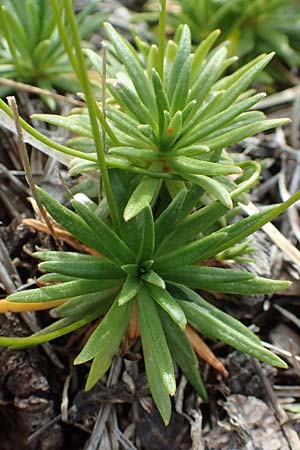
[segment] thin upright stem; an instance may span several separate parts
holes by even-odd
[[[4,6],[0,6],[0,23],[2,26],[3,34],[7,42],[13,61],[15,67],[17,72],[20,76],[21,70],[15,45],[13,41],[13,40],[7,20],[7,19]]]
[[[36,189],[26,148],[23,137],[22,129],[18,110],[16,102],[15,97],[11,96],[13,97],[8,97],[8,103],[12,111],[14,117],[17,134],[17,138],[19,153],[24,169],[25,174],[25,178],[31,190],[32,195],[47,226],[58,247],[60,246],[60,244],[54,229],[44,208],[39,199],[37,194]]]
[[[158,72],[160,76],[162,81],[163,81],[164,73],[164,63],[165,43],[165,39],[166,17],[166,0],[161,0],[160,3],[160,8],[159,29],[159,39],[158,46],[159,44],[158,63]]]
[[[99,124],[97,118],[97,106],[92,94],[85,62],[81,45],[81,41],[74,13],[72,3],[70,0],[63,0],[63,3],[65,10],[69,28],[74,46],[77,62],[76,67],[78,67],[79,77],[84,92],[94,139],[98,160],[98,162],[102,176],[106,196],[110,212],[114,227],[118,230],[118,216],[114,200],[106,163],[105,156]],[[52,3],[57,3],[56,0],[52,0]]]
[[[62,21],[61,16],[61,11],[58,6],[57,1],[58,0],[50,0],[54,18],[62,41],[67,54],[72,65],[76,75],[80,82],[81,82],[81,76],[79,68],[76,59],[75,55],[73,53],[72,46],[70,43],[66,29]]]

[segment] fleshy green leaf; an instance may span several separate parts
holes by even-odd
[[[110,40],[114,46],[131,79],[139,96],[143,102],[145,106],[149,108],[153,113],[155,110],[155,102],[153,93],[151,85],[148,80],[145,74],[142,66],[138,59],[134,49],[130,46],[128,42],[123,39],[114,29],[110,24],[106,23],[104,25],[107,34]]]
[[[177,86],[180,79],[183,68],[187,61],[190,55],[191,47],[191,41],[190,30],[188,26],[184,24],[181,36],[177,51],[175,60],[172,67],[168,80],[167,93],[169,101],[172,102],[173,97]]]
[[[86,206],[77,200],[73,200],[72,203],[75,208],[80,215],[84,220],[88,226],[91,231],[98,235],[99,239],[101,239],[102,249],[103,254],[119,263],[125,263],[132,262],[135,257],[133,253],[127,246],[119,237],[101,218],[97,216]]]
[[[271,294],[288,288],[291,282],[287,281],[282,281],[272,280],[260,277],[256,277],[252,273],[237,270],[225,269],[210,267],[185,266],[172,272],[164,274],[164,279],[189,286],[193,288],[204,289],[216,292],[251,295],[262,294]]]
[[[224,175],[235,174],[241,174],[241,170],[240,167],[233,165],[215,163],[211,162],[203,161],[189,157],[182,156],[169,159],[169,165],[173,168],[180,173],[188,172],[187,173],[203,175],[210,176]]]
[[[227,55],[227,50],[225,47],[221,47],[210,59],[200,72],[190,92],[189,96],[189,100],[196,99],[199,104],[207,97],[213,84],[216,80],[218,76],[218,73]]]
[[[43,262],[39,264],[39,268],[45,271],[58,273],[72,277],[97,280],[114,279],[121,279],[125,276],[120,268],[114,263],[104,258],[76,254],[76,256],[83,256],[83,258],[72,258],[63,260]],[[72,255],[75,253],[69,253]]]
[[[227,109],[204,120],[200,119],[200,123],[190,128],[190,131],[187,131],[181,139],[177,142],[176,147],[185,147],[198,142],[202,138],[219,129],[227,123],[237,117],[243,112],[249,109],[263,98],[265,97],[265,93],[261,93],[253,96],[248,99],[230,105]]]
[[[128,274],[128,275],[123,285],[120,293],[118,297],[118,305],[122,305],[128,302],[134,298],[139,290],[140,286],[140,283],[138,279],[132,274]]]
[[[148,371],[150,371],[152,360],[157,366],[162,382],[170,395],[175,395],[176,387],[173,364],[157,310],[154,302],[145,289],[141,288],[138,294],[136,305],[137,305],[138,321],[140,329],[143,349],[144,350],[145,362],[147,359]]]
[[[50,114],[33,114],[31,117],[38,120],[60,127],[64,128],[71,131],[76,134],[90,138],[93,138],[90,122],[86,120],[86,116],[82,115],[73,115],[65,117],[60,115]]]
[[[192,264],[203,260],[203,254],[208,251],[213,251],[224,239],[226,237],[226,233],[220,232],[214,236],[207,236],[197,241],[179,248],[175,250],[165,254],[155,259],[154,266],[153,266],[156,271],[161,272],[170,271],[181,267],[188,264]]]
[[[141,275],[141,279],[148,282],[149,283],[160,288],[165,289],[165,283],[163,279],[155,272],[151,270],[146,273],[147,274]]]
[[[84,294],[71,299],[52,310],[57,317],[62,318],[67,317],[80,318],[87,314],[97,311],[99,316],[106,312],[111,305],[114,298],[115,298],[120,286],[116,287],[93,293]]]
[[[68,209],[60,204],[51,196],[43,190],[37,187],[36,186],[38,196],[40,200],[52,217],[64,228],[68,231],[75,237],[85,244],[101,253],[103,249],[102,243],[97,236],[78,215]]]
[[[191,71],[192,81],[193,83],[198,75],[199,70],[207,55],[211,47],[220,34],[220,30],[215,30],[207,36],[201,43],[196,50],[193,57]]]
[[[266,66],[273,57],[275,53],[271,53],[267,55],[261,55],[257,58],[248,64],[250,65],[244,66],[244,70],[237,71],[233,74],[232,78],[228,78],[225,82],[227,81],[227,85],[221,84],[217,89],[226,89],[225,93],[221,100],[217,103],[216,107],[211,113],[216,113],[221,111],[225,109],[237,99],[238,97],[248,86],[255,78],[260,71]]]
[[[179,191],[179,192],[169,205],[164,209],[158,218],[155,222],[155,233],[156,247],[160,247],[159,246],[163,240],[169,233],[174,227],[178,219],[178,215],[182,207],[185,198],[187,193],[186,189]]]
[[[155,98],[157,107],[158,121],[158,125],[159,135],[161,136],[166,124],[165,125],[165,120],[164,111],[170,111],[170,107],[168,99],[163,85],[159,75],[155,69],[152,69],[152,82],[155,94]]]
[[[211,315],[225,324],[229,327],[232,328],[246,336],[257,344],[262,345],[260,339],[251,331],[244,325],[239,321],[233,317],[219,309],[204,299],[197,293],[191,289],[183,285],[173,284],[167,286],[174,298],[182,300],[189,301],[198,305],[207,311],[207,313]],[[61,306],[57,308],[61,308]]]
[[[94,320],[98,315],[98,311],[96,314],[95,312],[86,316],[81,319],[76,321],[72,318],[62,319],[56,323],[55,329],[50,329],[50,332],[46,328],[41,331],[44,333],[37,333],[31,336],[25,337],[8,337],[0,336],[0,346],[5,346],[13,348],[22,348],[47,342],[72,332],[86,325]]]
[[[163,326],[169,347],[172,355],[180,368],[188,380],[201,397],[205,400],[207,400],[207,394],[202,380],[199,373],[199,366],[197,358],[190,342],[184,330],[181,330],[167,314],[162,311],[160,311]]]
[[[154,247],[155,243],[154,228],[154,224],[152,212],[151,208],[148,204],[144,209],[143,213],[144,215],[143,229],[142,236],[139,253],[137,260],[139,264],[143,262],[151,259],[153,255]]]
[[[108,83],[108,87],[111,93],[127,112],[127,113],[135,118],[142,124],[148,124],[152,126],[150,127],[156,128],[156,123],[151,113],[147,107],[143,103],[140,98],[133,90],[128,87],[122,82],[118,81],[112,85]]]
[[[118,303],[117,298],[107,313],[90,337],[82,350],[74,361],[74,364],[81,364],[101,355],[103,359],[103,363],[99,372],[96,380],[89,380],[89,384],[88,388],[91,388],[94,383],[100,379],[109,367],[113,356],[117,353],[121,341],[129,322],[131,311],[131,302],[121,306]]]
[[[7,301],[28,303],[43,302],[54,300],[74,297],[94,292],[101,291],[111,288],[120,284],[117,280],[88,280],[78,279],[80,280],[71,281],[60,284],[53,285],[40,288],[17,292],[12,294],[7,297]]]
[[[150,205],[152,201],[155,197],[161,184],[161,180],[144,176],[131,196],[125,208],[124,213],[124,218],[126,222],[131,219],[141,212],[146,206]],[[152,163],[151,169],[157,171],[161,171],[161,164],[157,163]]]
[[[229,146],[239,142],[249,137],[275,127],[282,126],[290,122],[290,119],[271,119],[252,123],[251,124],[240,127],[214,138],[203,141],[203,143],[209,147],[211,151]]]
[[[233,206],[231,197],[224,185],[219,182],[215,179],[202,175],[195,175],[186,173],[185,176],[186,178],[200,186],[202,188],[210,195],[218,200],[225,206],[230,210]]]
[[[182,310],[167,290],[156,286],[152,284],[148,284],[146,288],[150,295],[156,302],[172,319],[183,331],[187,323],[186,318]]]
[[[179,301],[180,306],[183,308],[188,320],[196,330],[211,338],[216,338],[249,355],[269,364],[279,367],[286,368],[287,366],[281,359],[262,346],[257,344],[242,333],[238,331],[219,320],[210,313],[209,313],[198,305],[189,302]]]

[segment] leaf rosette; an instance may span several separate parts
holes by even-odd
[[[97,213],[92,202],[87,206],[74,198],[72,204],[76,212],[70,210],[60,204],[44,191],[38,188],[39,198],[55,221],[80,241],[94,250],[100,256],[57,251],[39,251],[34,255],[42,261],[38,268],[46,272],[38,281],[52,284],[39,288],[11,294],[6,300],[11,303],[48,304],[62,300],[66,301],[55,309],[58,320],[49,326],[29,337],[18,338],[0,337],[0,344],[16,348],[33,345],[51,340],[98,320],[98,325],[75,360],[75,364],[93,361],[85,388],[90,389],[106,372],[126,333],[134,310],[136,315],[143,349],[146,372],[151,392],[164,421],[168,423],[171,412],[170,395],[174,395],[176,387],[172,357],[176,361],[188,379],[202,397],[206,399],[206,393],[199,373],[198,362],[185,330],[187,323],[204,336],[222,341],[260,360],[279,367],[285,367],[285,363],[261,345],[260,340],[241,323],[209,303],[195,290],[235,294],[270,294],[289,287],[289,281],[276,281],[256,276],[249,272],[202,265],[206,260],[231,247],[245,238],[282,212],[300,198],[298,194],[280,205],[272,206],[261,212],[207,235],[195,236],[193,227],[189,228],[185,244],[180,237],[180,230],[188,216],[179,218],[178,212],[182,208],[187,191],[180,191],[163,212],[155,220],[149,206],[128,223],[120,216],[121,229],[118,235]],[[128,176],[114,170],[114,189],[118,190],[119,203],[126,204],[128,198]],[[171,250],[160,252],[170,235],[170,227],[174,229],[175,237]],[[211,208],[204,213],[203,220],[211,223],[218,220],[218,214],[211,215]],[[216,201],[214,205],[216,212],[220,205]]]
[[[231,192],[242,175],[243,167],[235,162],[226,151],[226,147],[233,145],[250,136],[286,123],[288,119],[276,119],[266,120],[262,112],[251,110],[265,95],[264,93],[252,95],[252,91],[246,91],[259,72],[268,64],[273,54],[261,55],[229,76],[224,76],[224,71],[235,59],[228,58],[226,46],[222,45],[211,51],[211,47],[219,34],[218,30],[212,33],[192,52],[189,26],[183,26],[178,44],[169,40],[165,53],[163,67],[161,71],[158,46],[144,44],[144,64],[139,54],[110,24],[104,24],[109,40],[123,68],[115,77],[107,83],[111,98],[108,102],[106,114],[107,147],[106,162],[109,169],[115,168],[140,175],[140,181],[129,199],[124,211],[124,220],[129,220],[154,201],[163,181],[173,197],[181,189],[192,184],[196,187],[199,200],[204,192],[213,199],[217,199],[228,209],[233,207]],[[52,124],[65,127],[81,136],[69,142],[82,157],[73,161],[70,173],[74,175],[84,171],[98,168],[92,129],[87,115],[77,113],[64,117],[37,113],[34,117]],[[89,50],[88,55],[97,68],[101,62],[99,56]]]

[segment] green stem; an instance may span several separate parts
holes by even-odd
[[[85,62],[81,45],[81,41],[74,13],[72,4],[70,0],[63,0],[65,10],[68,21],[69,28],[72,38],[75,50],[79,73],[82,86],[84,92],[94,138],[97,155],[102,177],[108,204],[114,227],[118,230],[118,215],[115,204],[105,159],[105,155],[102,143],[102,139],[98,121],[97,118],[97,106],[92,94]],[[56,0],[51,1],[56,2]]]
[[[72,65],[76,75],[80,82],[81,82],[80,71],[74,54],[67,34],[65,25],[63,23],[61,18],[62,12],[63,11],[59,9],[57,2],[57,0],[50,0],[54,18],[62,41],[65,48],[67,54]]]
[[[97,103],[96,106],[96,114],[98,119],[103,127],[103,128],[114,144],[115,146],[119,146],[121,145],[120,142],[115,134],[109,125],[104,117],[102,112]]]
[[[14,44],[10,31],[10,29],[8,25],[4,7],[0,5],[0,24],[2,25],[3,33],[4,36],[6,40],[13,60],[14,65],[19,76],[21,74],[21,70],[15,45]]]
[[[255,161],[245,161],[235,165],[243,169],[245,168],[249,168],[253,169],[253,173],[250,175],[248,179],[243,182],[235,189],[230,194],[232,199],[234,199],[239,195],[244,192],[248,190],[252,187],[259,177],[261,172],[261,167],[259,163]]]
[[[90,161],[97,162],[97,157],[91,154],[79,151],[63,145],[55,142],[30,126],[26,121],[20,118],[20,123],[23,129],[34,138],[53,149],[65,154],[82,159]],[[11,110],[7,104],[0,98],[0,109],[2,110],[12,119],[14,118]]]
[[[160,8],[159,29],[159,40],[158,44],[159,48],[158,57],[158,72],[162,81],[163,81],[164,73],[164,68],[165,38],[166,16],[166,0],[161,0],[160,3]]]

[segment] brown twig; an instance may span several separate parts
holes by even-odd
[[[228,373],[221,361],[218,359],[207,345],[200,337],[196,331],[188,324],[186,328],[186,333],[194,349],[198,356],[218,371],[225,377],[227,377]]]
[[[75,249],[82,252],[87,253],[94,256],[100,256],[100,254],[93,249],[83,244],[76,239],[73,235],[59,227],[54,225],[53,228],[55,232],[57,237]],[[22,219],[22,223],[44,233],[50,234],[48,227],[42,222],[38,220],[28,218],[30,219]]]
[[[253,364],[255,369],[258,374],[265,389],[266,396],[274,411],[278,421],[281,425],[282,429],[291,450],[300,450],[300,440],[298,435],[289,422],[289,419],[286,413],[279,403],[268,379],[264,373],[262,369],[261,365],[257,360],[253,359]]]
[[[45,209],[41,203],[39,199],[37,194],[36,187],[32,174],[29,160],[26,148],[24,141],[23,136],[17,104],[14,96],[12,96],[7,98],[10,107],[13,113],[16,129],[17,130],[18,146],[20,157],[24,168],[25,174],[25,178],[31,190],[33,196],[38,206],[40,212],[49,230],[49,232],[52,236],[59,247],[59,242],[52,225],[46,213]]]
[[[43,95],[54,98],[61,101],[67,102],[74,105],[75,106],[85,106],[85,103],[69,97],[62,95],[34,86],[23,83],[8,79],[0,77],[0,84],[19,90],[39,95]]]

